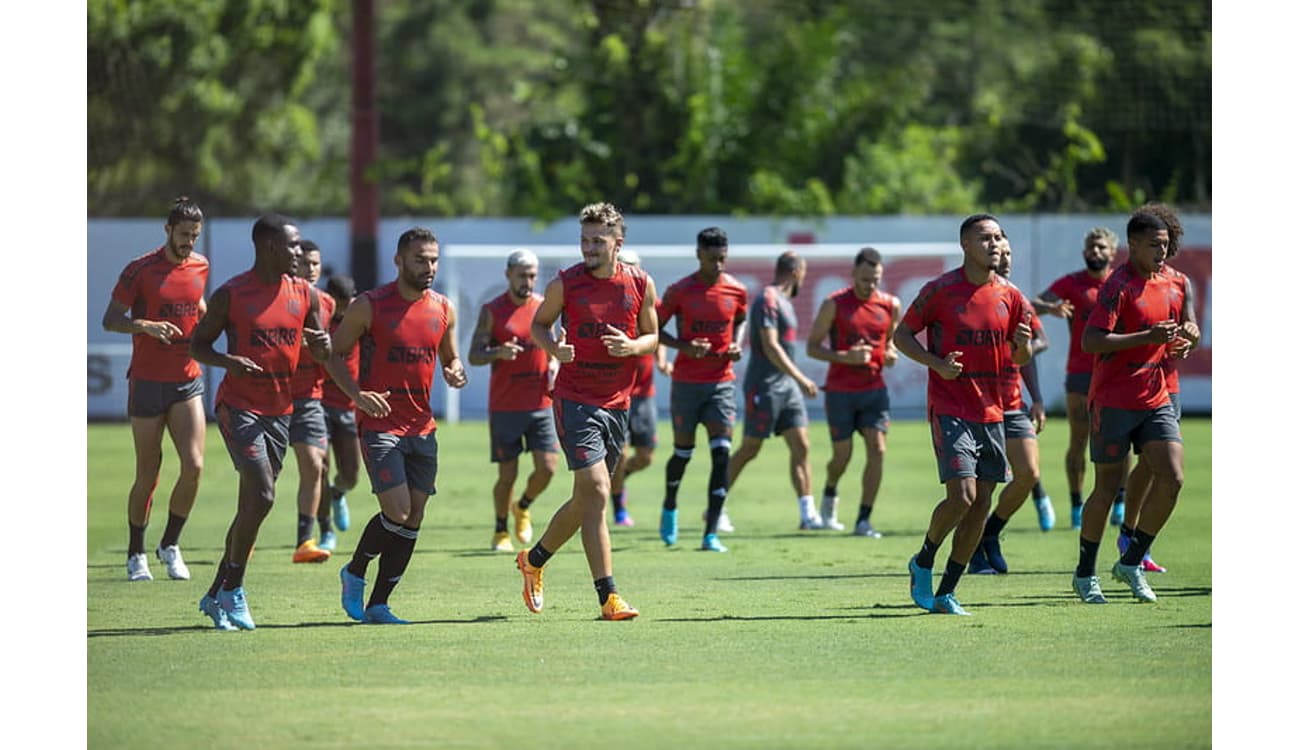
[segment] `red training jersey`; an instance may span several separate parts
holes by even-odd
[[[271,283],[265,283],[251,269],[234,277],[221,286],[230,295],[226,334],[228,354],[246,357],[260,366],[263,371],[247,375],[237,374],[227,370],[218,388],[216,403],[266,416],[282,416],[292,412],[292,379],[299,362],[302,348],[302,331],[310,309],[312,287],[304,280],[283,275]]]
[[[1021,368],[1010,359],[1010,342],[1008,342],[1008,354],[1003,373],[1001,397],[1004,411],[1016,411],[1025,408],[1021,385]],[[1031,339],[1040,337],[1044,334],[1040,317],[1036,313],[1031,302],[1022,294],[1022,303],[1031,318],[1030,323],[1032,331]]]
[[[126,377],[161,382],[182,382],[196,379],[201,373],[200,365],[189,356],[190,335],[200,319],[199,308],[209,275],[209,262],[204,256],[193,253],[178,264],[169,262],[164,246],[131,261],[121,273],[111,295],[112,299],[129,308],[134,320],[170,321],[181,330],[182,335],[166,344],[144,333],[132,334],[132,354]]]
[[[634,398],[648,398],[655,396],[655,389],[654,376],[656,367],[654,354],[647,354],[636,358],[635,374],[634,381],[630,396]]]
[[[1163,320],[1182,321],[1186,290],[1182,280],[1162,272],[1148,279],[1129,262],[1113,272],[1102,289],[1088,321],[1089,326],[1115,333],[1132,333],[1142,331]],[[1144,344],[1131,348],[1097,355],[1089,393],[1090,403],[1100,406],[1133,410],[1153,409],[1170,403],[1165,378],[1165,361],[1168,357],[1168,346],[1164,344]]]
[[[550,408],[552,399],[549,392],[548,373],[549,357],[546,352],[535,344],[531,337],[532,320],[543,298],[533,293],[522,305],[516,303],[511,293],[507,291],[484,305],[492,321],[490,344],[497,345],[513,340],[524,349],[512,360],[492,360],[491,369],[488,407],[490,412],[527,411]]]
[[[861,392],[881,389],[887,387],[883,378],[884,359],[889,345],[894,308],[899,303],[896,296],[875,289],[867,299],[858,298],[851,286],[831,293],[829,298],[835,306],[835,314],[830,331],[831,348],[837,351],[846,350],[860,343],[866,343],[872,347],[869,360],[865,364],[853,365],[830,362],[823,390],[835,392]]]
[[[558,276],[563,286],[564,303],[561,320],[566,332],[568,343],[575,348],[575,358],[570,362],[561,364],[555,383],[554,396],[607,409],[627,410],[636,367],[636,357],[615,357],[609,354],[601,338],[610,324],[632,338],[638,337],[638,316],[645,298],[649,278],[642,269],[615,261],[613,276],[607,279],[597,278],[589,272],[581,262],[560,271]]]
[[[717,383],[735,380],[732,360],[726,354],[733,340],[735,319],[745,313],[748,302],[746,289],[736,278],[724,272],[712,285],[701,281],[697,272],[678,280],[665,291],[657,310],[661,328],[666,326],[673,317],[677,317],[677,338],[685,343],[698,338],[708,339],[710,346],[708,354],[701,358],[689,357],[682,349],[676,353],[672,378],[675,382],[692,383]]]
[[[438,349],[449,325],[450,301],[444,296],[427,288],[414,302],[402,298],[395,281],[364,293],[372,309],[371,325],[359,344],[362,348],[360,389],[388,393],[389,415],[381,418],[370,417],[362,412],[358,414],[359,427],[364,430],[405,436],[424,435],[437,430],[430,403],[434,373],[439,364]]]
[[[330,379],[324,368],[308,354],[300,357],[298,366],[294,372],[291,384],[291,392],[293,399],[323,399],[324,382]],[[317,289],[319,304],[319,313],[321,320],[332,320],[336,304],[332,296],[326,292]]]
[[[962,268],[956,268],[925,284],[905,314],[903,323],[914,332],[926,331],[928,351],[942,358],[955,351],[961,352],[962,371],[956,379],[946,381],[934,369],[928,369],[927,401],[930,414],[948,416],[978,423],[1002,422],[1001,374],[1010,355],[1009,344],[1019,323],[1026,315],[1024,296],[1011,282],[995,274],[985,283],[977,286],[968,280]]]
[[[354,402],[342,391],[332,378],[327,376],[324,380],[322,399],[323,404],[330,407],[345,410],[352,410],[355,406]],[[359,374],[361,350],[360,345],[354,345],[350,351],[343,357],[343,361],[354,382],[359,382]],[[331,335],[335,332],[342,320],[341,316],[330,320],[330,329]]]
[[[1172,394],[1180,393],[1180,384],[1176,358],[1168,355],[1165,360],[1165,375],[1167,391]],[[1190,291],[1191,279],[1165,262],[1162,270],[1178,283],[1182,284],[1185,291]]]
[[[1074,375],[1092,373],[1095,355],[1083,351],[1081,347],[1083,333],[1092,310],[1096,305],[1099,291],[1111,272],[1109,268],[1101,279],[1094,278],[1084,269],[1062,277],[1053,282],[1048,290],[1060,299],[1072,303],[1074,311],[1069,321],[1070,336],[1066,367],[1067,374]]]

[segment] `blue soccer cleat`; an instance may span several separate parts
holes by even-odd
[[[332,504],[331,509],[334,523],[340,531],[347,531],[350,526],[350,516],[347,501],[345,496],[341,494],[332,500]]]
[[[982,543],[974,552],[967,566],[967,574],[996,575],[998,571],[990,564],[985,554]]]
[[[387,604],[377,604],[369,607],[364,610],[363,621],[369,624],[409,624],[409,621],[400,618],[393,614]]]
[[[215,598],[205,594],[198,603],[200,611],[211,618],[215,629],[223,631],[234,631],[238,629],[235,625],[231,624],[225,612],[220,606]]]
[[[727,552],[728,548],[721,544],[717,534],[706,534],[703,538],[701,549],[702,551],[721,552]]]
[[[1055,523],[1055,513],[1049,496],[1044,496],[1034,501],[1035,502],[1040,530],[1044,532],[1051,531]]]
[[[337,535],[332,531],[326,531],[321,534],[321,539],[318,545],[319,548],[333,553],[337,547]]]
[[[1075,530],[1081,529],[1082,521],[1082,512],[1083,506],[1081,505],[1071,507],[1071,528]]]
[[[346,565],[340,571],[340,578],[342,585],[341,601],[343,609],[352,620],[363,621],[365,612],[364,601],[365,579],[354,575],[349,572]]]
[[[932,613],[939,614],[970,616],[970,613],[963,609],[961,605],[956,601],[954,594],[950,593],[935,598],[931,610]]]
[[[1125,505],[1124,501],[1114,502],[1109,520],[1110,525],[1115,526],[1120,526],[1124,520],[1125,510]]]
[[[1008,570],[1007,564],[1001,552],[1000,545],[1000,539],[996,536],[989,536],[981,539],[980,546],[984,553],[988,563],[998,574],[1006,574]]]
[[[909,559],[908,568],[910,580],[910,591],[912,599],[917,606],[928,611],[932,609],[934,602],[932,576],[932,570],[920,567],[917,562],[917,556],[915,555]]]
[[[661,538],[664,543],[671,546],[677,542],[678,535],[677,514],[677,509],[668,510],[664,508],[661,512],[660,528],[659,529]]]
[[[247,603],[245,591],[242,586],[231,590],[222,589],[217,593],[216,601],[225,614],[230,623],[239,628],[246,630],[252,630],[256,627]]]

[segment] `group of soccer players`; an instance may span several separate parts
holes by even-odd
[[[1072,344],[1095,358],[1087,373],[1069,372],[1072,422],[1081,396],[1090,413],[1095,489],[1084,504],[1070,474],[1081,544],[1073,588],[1085,603],[1105,602],[1094,566],[1106,518],[1127,474],[1129,489],[1115,574],[1142,601],[1155,601],[1145,577],[1151,544],[1172,511],[1183,477],[1174,362],[1199,343],[1189,282],[1164,262],[1176,252],[1181,229],[1172,211],[1157,205],[1134,212],[1128,224],[1129,261],[1098,284],[1092,311],[1065,299],[1059,283],[1033,303],[1010,282],[1010,241],[995,216],[974,214],[959,227],[963,264],[926,284],[904,314],[900,300],[880,289],[884,263],[879,251],[864,247],[853,260],[853,284],[822,299],[805,347],[809,356],[830,363],[824,385],[832,452],[819,508],[814,500],[805,401],[819,389],[796,365],[797,321],[791,301],[799,292],[807,266],[793,251],[777,258],[773,280],[751,301],[744,285],[726,272],[727,236],[714,226],[697,235],[698,269],[657,295],[654,281],[624,247],[624,219],[613,205],[596,202],[579,213],[581,261],[560,271],[537,295],[538,258],[523,248],[506,257],[507,290],[480,309],[468,356],[471,365],[489,365],[490,456],[497,465],[491,550],[511,551],[510,516],[519,545],[533,543],[530,506],[550,484],[561,449],[574,480],[570,497],[555,510],[538,541],[516,553],[527,609],[542,611],[544,565],[572,536],[580,534],[604,620],[624,620],[639,614],[615,586],[606,508],[613,504],[616,524],[632,525],[622,485],[627,474],[649,467],[654,446],[653,368],[671,375],[672,456],[667,463],[659,530],[665,545],[678,542],[677,493],[702,424],[708,437],[710,465],[701,550],[726,553],[718,534],[732,529],[724,504],[741,471],[773,433],[784,436],[802,529],[840,529],[837,485],[850,460],[855,433],[864,439],[867,456],[854,535],[878,538],[870,518],[882,479],[890,401],[882,372],[903,354],[928,368],[928,414],[944,498],[936,507],[921,547],[908,563],[912,600],[928,612],[965,615],[954,593],[963,572],[1007,572],[997,535],[1033,489],[1043,519],[1035,437],[1044,417],[1031,357],[1046,345],[1035,309],[1072,318]],[[129,500],[128,579],[149,579],[144,537],[166,430],[182,458],[167,525],[156,552],[172,578],[189,578],[178,544],[202,471],[204,420],[199,363],[226,370],[214,403],[219,427],[239,476],[238,503],[214,579],[198,606],[220,630],[255,629],[244,585],[245,572],[289,445],[293,445],[300,473],[296,562],[322,562],[338,544],[332,526],[349,527],[345,493],[356,484],[360,455],[379,503],[340,574],[342,608],[354,621],[402,625],[388,599],[409,564],[437,474],[436,425],[429,402],[436,368],[454,389],[468,382],[456,345],[454,305],[432,289],[440,254],[437,236],[420,226],[401,234],[394,257],[396,280],[356,295],[345,277],[330,279],[331,294],[316,289],[321,253],[286,216],[264,215],[253,225],[254,265],[203,299],[209,264],[193,251],[204,221],[199,206],[182,197],[167,216],[165,245],[126,266],[113,293],[103,326],[134,336],[128,405],[138,465]],[[731,450],[737,407],[733,368],[750,342],[743,392],[745,427],[740,447]],[[953,544],[937,591],[931,582],[936,552],[950,534]],[[514,501],[519,455],[528,450],[534,467]],[[366,573],[376,557],[378,569],[367,600]],[[1026,409],[1019,394],[1022,373],[1032,400]],[[1127,472],[1129,447],[1141,456],[1133,472]],[[991,515],[993,490],[1009,482]],[[331,443],[339,472],[329,483]],[[1073,473],[1078,451],[1072,442],[1067,463]],[[224,332],[226,352],[212,348]]]

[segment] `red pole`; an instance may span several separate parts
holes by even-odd
[[[373,288],[377,282],[377,240],[379,216],[379,186],[368,174],[378,157],[378,113],[375,99],[376,61],[374,34],[374,0],[352,0],[353,17],[352,44],[353,57],[351,154],[349,174],[350,194],[351,270],[358,292]]]

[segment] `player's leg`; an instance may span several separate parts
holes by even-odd
[[[1065,460],[1065,467],[1071,506],[1071,528],[1080,528],[1083,503],[1083,488],[1086,475],[1087,464],[1085,451],[1087,447],[1090,429],[1086,393],[1067,392],[1066,400],[1069,431],[1068,445]]]
[[[859,393],[827,391],[825,395],[825,420],[829,429],[832,446],[832,454],[826,468],[827,475],[821,501],[820,516],[825,526],[837,530],[843,529],[837,518],[839,500],[837,487],[840,479],[846,470],[852,454],[852,440],[857,429],[857,421],[860,410]]]
[[[1012,474],[1012,480],[1005,485],[998,497],[998,502],[992,513],[985,520],[977,554],[994,572],[1004,574],[1009,570],[1000,548],[1000,534],[1013,515],[1021,508],[1039,479],[1038,456],[1038,442],[1036,438],[1020,436],[1006,438],[1006,451]],[[986,572],[978,566],[972,565],[972,572]],[[1023,412],[1019,415],[1027,423],[1028,419]],[[1032,435],[1032,426],[1026,425],[1027,431]]]
[[[710,470],[706,491],[705,527],[702,548],[709,551],[726,551],[717,538],[718,531],[733,532],[734,527],[726,514],[725,504],[729,486],[727,481],[733,430],[736,416],[734,385],[730,382],[712,384],[699,412],[707,434],[710,454]]]
[[[436,432],[424,435],[403,437],[400,441],[406,483],[380,492],[380,504],[384,517],[399,521],[397,528],[386,528],[389,537],[380,553],[375,583],[363,614],[363,621],[372,624],[406,624],[407,621],[395,616],[389,607],[389,596],[405,573],[414,551],[424,516],[428,498],[436,493],[437,453]]]
[[[153,409],[144,410],[144,389],[151,386],[130,380],[131,396],[128,408],[132,415],[130,420],[135,458],[135,476],[128,494],[128,529],[127,576],[129,581],[152,580],[145,551],[145,532],[150,520],[153,496],[159,477],[162,461],[162,441],[166,425],[165,414],[159,411],[155,414]]]
[[[746,465],[758,455],[762,447],[764,438],[751,435],[747,432],[743,436],[740,446],[730,456],[728,464],[728,488],[734,488],[736,481]]]
[[[1126,495],[1123,518],[1117,537],[1117,545],[1121,556],[1125,553],[1130,545],[1141,517],[1142,510],[1153,483],[1154,475],[1147,460],[1139,453],[1137,461],[1133,464],[1125,483]],[[1141,562],[1144,571],[1164,573],[1167,569],[1155,562],[1148,549]]]
[[[1094,486],[1084,505],[1079,540],[1079,555],[1074,577],[1075,592],[1085,603],[1105,603],[1096,574],[1096,561],[1114,497],[1125,480],[1127,459],[1132,431],[1136,425],[1132,412],[1127,410],[1099,407],[1094,417],[1095,428],[1090,436],[1090,455],[1094,468]]]
[[[829,515],[836,515],[839,501],[838,492],[838,483],[845,472],[851,460],[853,451],[853,434],[850,430],[848,438],[836,439],[836,431],[832,428],[831,456],[826,465],[826,478],[821,501],[821,516],[823,520]],[[830,421],[829,411],[826,419]]]
[[[201,397],[197,395],[169,405],[166,416],[167,429],[179,459],[179,473],[170,498],[168,522],[156,550],[157,556],[167,569],[169,577],[178,580],[189,580],[190,574],[179,549],[180,535],[196,500],[201,475],[203,470],[206,433],[206,421]]]
[[[326,488],[330,505],[330,516],[334,525],[341,531],[347,531],[350,527],[350,511],[345,495],[358,484],[361,459],[361,450],[356,424],[355,411],[325,407],[329,410],[331,427],[329,442],[333,457],[334,479]]]
[[[861,431],[866,451],[866,461],[862,475],[862,488],[858,515],[853,532],[857,535],[877,538],[882,535],[872,527],[870,519],[883,479],[883,473],[886,450],[886,431],[868,426]]]
[[[557,468],[560,447],[551,410],[540,410],[532,413],[524,434],[526,448],[533,456],[533,469],[526,481],[523,494],[511,507],[515,520],[515,539],[525,545],[531,542],[533,535],[530,507],[551,482]]]
[[[1155,595],[1145,581],[1143,561],[1156,537],[1163,528],[1174,509],[1184,481],[1183,466],[1183,446],[1175,409],[1171,406],[1165,406],[1144,414],[1136,433],[1136,441],[1140,444],[1143,458],[1149,465],[1152,475],[1151,488],[1147,496],[1130,544],[1112,571],[1116,578],[1128,584],[1137,599],[1148,602],[1155,601]]]
[[[976,478],[973,482],[974,497],[970,499],[971,482],[963,482],[961,494],[963,504],[969,498],[971,502],[953,530],[950,554],[940,583],[934,594],[932,611],[941,614],[969,615],[955,599],[955,589],[973,554],[979,544],[986,516],[992,504],[992,496],[996,482]],[[950,493],[945,502],[952,498]]]
[[[490,549],[494,551],[513,551],[508,528],[508,520],[510,513],[513,487],[517,478],[519,461],[517,457],[506,460],[496,460],[494,450],[494,458],[497,464],[497,477],[492,490],[493,499],[494,531]]]
[[[800,529],[822,529],[826,528],[814,503],[812,493],[813,483],[810,456],[810,442],[806,424],[786,428],[779,433],[785,439],[789,454],[789,477],[793,488],[797,495],[801,517]]]
[[[243,586],[246,571],[261,525],[273,506],[275,479],[279,469],[264,459],[259,461],[246,463],[239,467],[237,510],[229,530],[220,587],[215,598],[231,623],[241,628],[250,630],[255,628]]]

